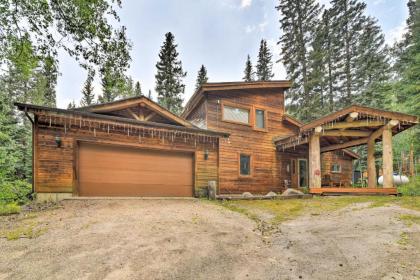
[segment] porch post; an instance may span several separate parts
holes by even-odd
[[[312,188],[321,188],[321,173],[320,150],[320,136],[318,133],[314,133],[316,134],[311,135],[309,141],[309,187]]]
[[[393,163],[392,142],[392,132],[390,128],[385,128],[387,129],[384,129],[382,134],[383,150],[383,187],[386,188],[392,188],[393,186]]]
[[[376,166],[375,165],[375,154],[374,156],[375,148],[375,140],[373,139],[369,139],[367,145],[367,161],[368,181],[368,188],[376,188],[377,186]]]

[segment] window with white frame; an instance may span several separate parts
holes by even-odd
[[[239,123],[248,124],[250,123],[250,110],[248,109],[241,108],[225,105],[223,108],[223,120],[235,122]]]

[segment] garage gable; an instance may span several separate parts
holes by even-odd
[[[109,103],[93,105],[75,109],[102,115],[106,115],[131,119],[139,121],[147,121],[187,127],[194,127],[191,123],[171,112],[145,96],[140,96],[131,98],[114,101]]]

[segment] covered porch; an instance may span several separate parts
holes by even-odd
[[[397,134],[417,124],[419,119],[416,116],[355,105],[346,108],[313,121],[300,127],[298,135],[291,136],[276,140],[275,144],[278,151],[291,152],[304,148],[308,154],[308,184],[310,193],[315,194],[341,193],[356,194],[397,194],[398,192],[393,180],[393,162],[392,137]],[[352,187],[351,185],[338,187],[322,186],[321,167],[321,153],[339,150],[358,146],[367,144],[367,172],[368,176],[367,187],[361,188]],[[377,172],[375,164],[375,142],[382,142],[382,166],[383,182],[382,186],[378,186],[377,181]]]

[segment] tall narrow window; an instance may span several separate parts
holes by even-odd
[[[251,157],[250,155],[240,154],[240,175],[245,176],[247,176],[251,175]]]
[[[256,109],[255,114],[256,121],[255,126],[256,124],[256,128],[260,129],[264,129],[266,128],[265,119],[265,111],[260,109]]]

